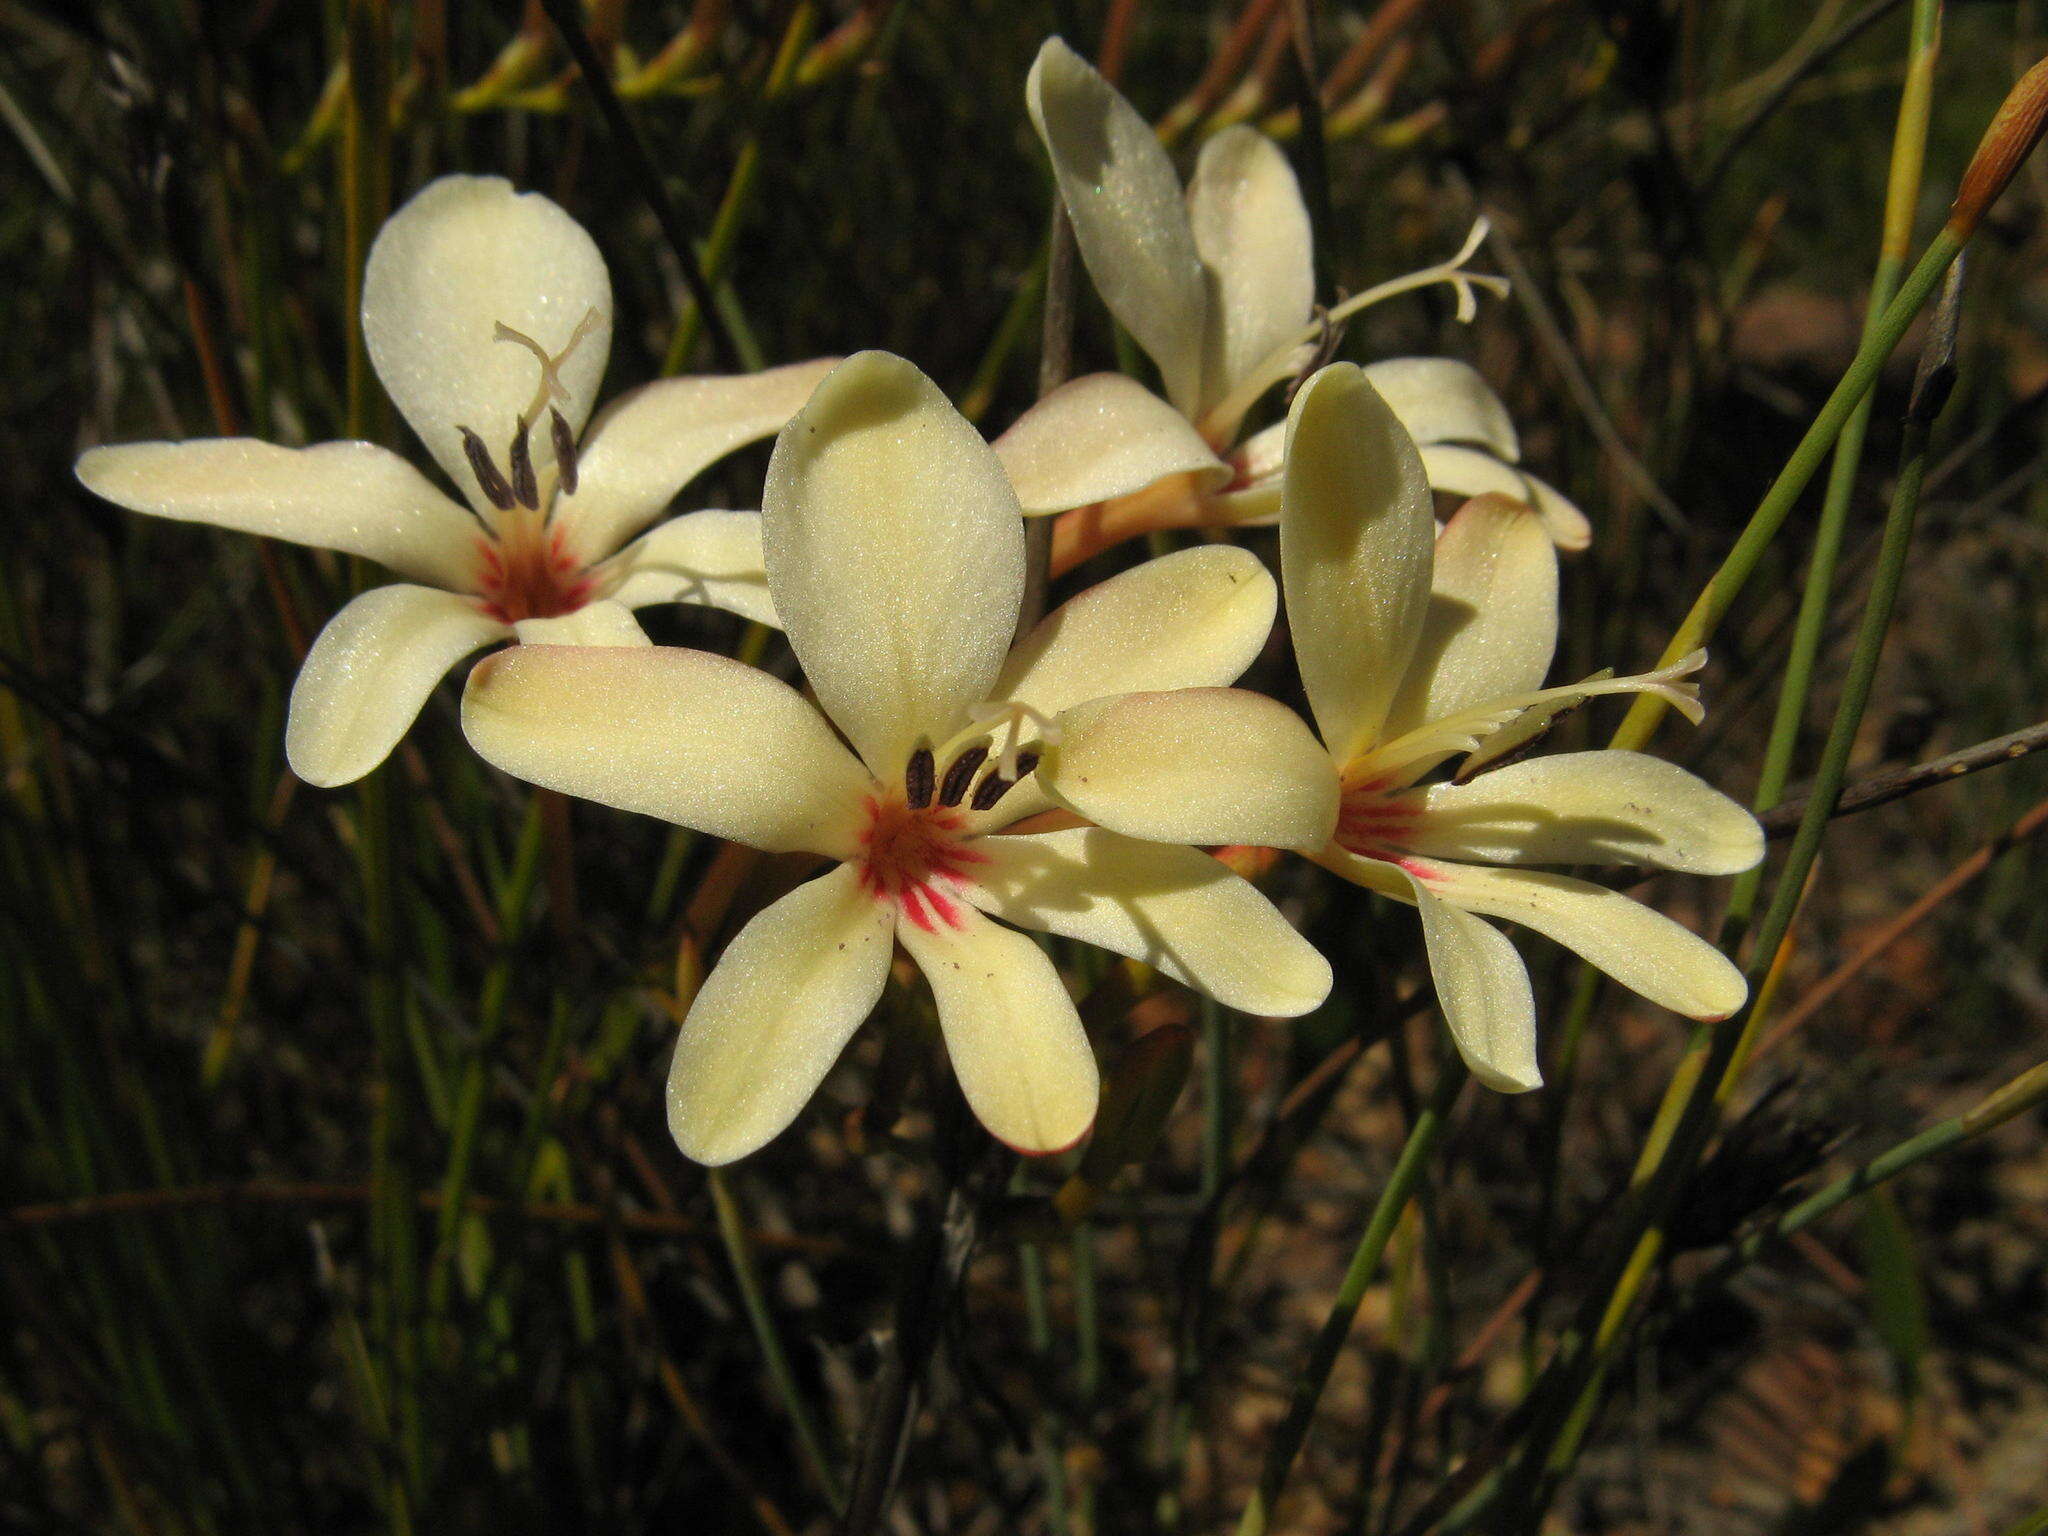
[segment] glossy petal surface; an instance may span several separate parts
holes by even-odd
[[[1051,392],[1026,411],[993,445],[1028,516],[1087,506],[1138,491],[1173,473],[1195,473],[1214,486],[1229,480],[1230,472],[1181,412],[1136,382],[1122,375],[1101,373],[1074,379]]]

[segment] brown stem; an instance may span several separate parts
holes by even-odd
[[[1843,792],[1834,813],[1837,818],[1882,805],[1935,785],[1947,783],[1985,769],[2018,760],[2048,746],[2048,720],[1914,766],[1881,771],[1856,782]],[[1780,803],[1759,818],[1768,836],[1775,838],[1790,836],[1805,813],[1806,797]]]

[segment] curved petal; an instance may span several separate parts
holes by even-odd
[[[1331,986],[1331,967],[1257,889],[1208,855],[1186,847],[1134,840],[1093,827],[978,839],[974,848],[986,858],[967,894],[978,906],[1012,923],[1085,941],[1139,960],[1235,1009],[1266,1017],[1294,1017],[1320,1006]]]
[[[1024,580],[1023,526],[1016,498],[993,452],[929,379],[903,358],[865,351],[836,368],[779,437],[768,472],[763,514],[764,557],[774,604],[817,698],[880,780],[896,780],[921,738],[944,741],[989,694],[1014,633]]]
[[[387,220],[372,246],[364,276],[361,320],[370,358],[387,392],[435,459],[480,509],[487,505],[464,450],[461,427],[474,429],[503,470],[519,422],[542,390],[540,361],[524,345],[497,339],[500,324],[513,329],[556,358],[562,397],[554,402],[574,434],[580,432],[590,412],[608,357],[613,303],[605,263],[587,232],[554,202],[536,193],[519,193],[501,177],[446,176],[428,184]],[[545,473],[556,457],[543,406],[528,437],[535,470]]]
[[[803,850],[843,858],[856,853],[871,781],[814,708],[792,689],[767,673],[721,656],[668,647],[521,646],[473,669],[463,701],[463,728],[473,748],[491,764],[526,781],[775,852]]]
[[[514,622],[513,627],[520,645],[650,646],[651,642],[641,629],[629,608],[616,601],[599,599],[567,614],[554,617],[522,619]]]
[[[1592,527],[1581,510],[1552,486],[1480,449],[1444,443],[1422,445],[1420,452],[1431,488],[1467,498],[1496,493],[1533,505],[1557,548],[1572,553],[1590,545]]]
[[[1299,668],[1322,737],[1339,762],[1347,761],[1375,740],[1409,669],[1429,600],[1435,532],[1432,504],[1415,446],[1359,368],[1343,362],[1322,369],[1299,390],[1289,417],[1281,528],[1282,580]]]
[[[141,443],[90,449],[77,462],[76,474],[87,489],[125,509],[180,521],[195,522],[363,556],[405,576],[455,590],[468,590],[475,585],[478,547],[484,533],[472,516],[399,456],[368,442],[336,442],[295,449],[246,438]]]
[[[1232,474],[1180,412],[1134,380],[1119,374],[1099,373],[1068,381],[1030,408],[992,444],[1028,516],[1095,504],[1144,489],[1170,474],[1195,473],[1210,487],[1227,482]]]
[[[762,624],[777,625],[762,557],[760,515],[750,512],[709,510],[685,514],[658,525],[596,568],[597,589],[630,609],[668,602],[694,603],[721,608]]]
[[[553,515],[588,560],[600,559],[613,552],[667,508],[681,490],[702,471],[737,448],[775,434],[797,412],[840,359],[822,358],[744,375],[662,379],[625,393],[600,412],[578,457],[577,490],[558,499]]]
[[[1222,400],[1263,361],[1298,337],[1310,321],[1314,300],[1312,238],[1308,214],[1293,170],[1276,144],[1254,130],[1238,124],[1224,129],[1204,143],[1187,192],[1188,216],[1197,250],[1209,276],[1209,298],[1205,339],[1203,408]],[[1237,422],[1214,424],[1234,436]]]
[[[1551,665],[1558,627],[1557,552],[1541,522],[1525,502],[1496,495],[1475,498],[1454,514],[1436,540],[1432,591],[1414,661],[1387,721],[1387,735],[1395,736],[1485,702],[1539,690]]]
[[[1504,766],[1462,784],[1435,784],[1402,799],[1419,802],[1421,813],[1400,841],[1420,854],[1473,862],[1525,864],[1627,863],[1707,875],[1730,875],[1753,867],[1764,855],[1762,828],[1748,811],[1689,772],[1664,760],[1634,752],[1603,750],[1550,755]]]
[[[1507,937],[1477,917],[1435,898],[1421,882],[1411,880],[1412,898],[1420,913],[1434,985],[1445,1023],[1463,1059],[1482,1083],[1500,1092],[1521,1093],[1541,1086],[1541,1075],[1537,1057],[1533,992],[1525,964]]]
[[[899,924],[898,937],[930,982],[950,1059],[965,1097],[986,1130],[1016,1151],[1037,1156],[1059,1152],[1079,1141],[1093,1123],[1099,1092],[1098,1070],[1086,1034],[1058,972],[1032,938],[996,924],[971,907],[957,910],[957,922],[921,928],[913,924]]]
[[[1510,464],[1519,458],[1518,436],[1504,404],[1476,370],[1464,362],[1447,358],[1415,357],[1390,359],[1366,365],[1364,371],[1418,445],[1445,443],[1477,444]]]
[[[1059,193],[1073,225],[1079,250],[1104,303],[1159,367],[1169,400],[1186,416],[1195,416],[1201,395],[1207,283],[1177,173],[1150,126],[1113,87],[1057,37],[1042,46],[1026,81],[1027,106],[1050,158]]]
[[[1283,473],[1288,422],[1284,420],[1264,428],[1237,446],[1227,459],[1235,474],[1230,488],[1214,495],[1210,502],[1213,522],[1233,526],[1257,526],[1278,524],[1283,509]]]
[[[1262,695],[1238,689],[1200,688],[1124,695],[1083,704],[1058,716],[1057,739],[1048,745],[1038,768],[1038,782],[1056,802],[1110,830],[1149,841],[1212,846],[1231,844],[1316,849],[1330,840],[1338,814],[1339,780],[1329,756],[1294,712]]]
[[[321,631],[307,655],[292,690],[286,732],[286,757],[297,776],[318,787],[332,787],[359,779],[381,764],[410,726],[438,682],[458,660],[486,644],[512,637],[510,627],[485,615],[473,600],[433,588],[396,584],[368,590],[344,605]]]
[[[1554,873],[1516,869],[1497,869],[1413,859],[1402,866],[1440,900],[1470,912],[1524,924],[1572,950],[1617,981],[1652,1002],[1693,1018],[1712,1020],[1727,1017],[1740,1008],[1748,992],[1742,973],[1718,950],[1677,923],[1615,891]]]
[[[1235,681],[1254,662],[1270,633],[1278,602],[1276,584],[1256,556],[1234,545],[1208,545],[1189,548],[1141,563],[1075,596],[1045,617],[1011,653],[994,687],[994,698],[1021,703],[1047,715],[1111,694],[1178,688],[1221,686]]]
[[[683,1154],[703,1164],[724,1165],[761,1147],[795,1119],[881,996],[893,950],[888,911],[862,891],[855,867],[845,864],[785,895],[753,917],[730,944],[697,993],[676,1042],[667,1085],[668,1124]]]

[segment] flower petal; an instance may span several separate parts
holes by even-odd
[[[1238,445],[1227,458],[1234,473],[1233,488],[1214,494],[1209,501],[1212,522],[1232,526],[1261,526],[1279,523],[1283,502],[1283,472],[1288,421],[1282,420],[1258,431]]]
[[[856,852],[871,780],[834,736],[825,720],[794,690],[760,669],[707,653],[668,647],[521,646],[473,670],[463,701],[463,726],[473,748],[490,763],[526,781],[775,852],[804,850],[844,858]]]
[[[681,490],[703,470],[740,447],[776,433],[802,406],[840,359],[821,358],[746,375],[675,378],[656,381],[621,395],[598,416],[578,457],[578,483],[575,492],[558,499],[554,516],[587,559],[596,560],[612,553],[667,508]]]
[[[776,614],[768,592],[761,545],[761,519],[757,513],[711,510],[687,513],[659,524],[597,567],[593,574],[614,601],[633,609],[668,602],[694,603],[721,608],[761,623],[776,625]]]
[[[438,682],[459,659],[480,647],[512,636],[511,628],[484,614],[473,600],[433,588],[398,583],[366,591],[349,602],[324,626],[304,660],[290,697],[285,753],[295,774],[312,785],[330,787],[358,780],[380,764],[409,728]]]
[[[764,556],[773,601],[816,696],[880,780],[895,780],[921,738],[944,741],[989,694],[1013,636],[1024,584],[1023,528],[1017,501],[999,462],[982,438],[914,365],[884,352],[863,352],[836,368],[781,434],[769,467],[763,513]]]
[[[730,944],[697,993],[676,1043],[667,1086],[668,1124],[679,1149],[699,1163],[722,1165],[749,1154],[781,1132],[798,1115],[882,994],[893,949],[889,914],[862,891],[855,866],[844,865],[791,891],[753,917]]]
[[[973,847],[986,858],[967,894],[977,905],[1011,923],[1079,939],[1139,960],[1233,1008],[1265,1017],[1294,1017],[1320,1006],[1331,986],[1331,968],[1257,889],[1215,859],[1191,848],[1127,838],[1094,827],[978,839]]]
[[[1446,358],[1412,357],[1385,360],[1364,366],[1364,372],[1420,447],[1440,443],[1476,444],[1510,464],[1519,458],[1518,436],[1504,404],[1476,370],[1464,362]]]
[[[1236,689],[1195,688],[1124,695],[1083,704],[1058,716],[1058,734],[1038,766],[1038,782],[1056,802],[1111,830],[1143,840],[1209,846],[1232,844],[1314,849],[1328,842],[1337,824],[1339,785],[1330,757],[1292,710],[1262,695]]]
[[[993,698],[1024,704],[1048,716],[1095,698],[1137,691],[1224,685],[1235,681],[1255,660],[1270,633],[1278,602],[1276,583],[1252,552],[1231,545],[1204,545],[1148,560],[1084,591],[1053,611],[1012,651],[994,687]]]
[[[1282,583],[1304,686],[1325,742],[1339,762],[1347,761],[1375,740],[1410,665],[1429,600],[1435,531],[1432,504],[1417,451],[1391,410],[1355,365],[1340,362],[1320,370],[1298,392],[1289,418],[1281,529]]]
[[[1557,555],[1546,529],[1525,502],[1496,495],[1475,498],[1454,514],[1436,540],[1431,598],[1413,663],[1386,723],[1389,737],[1482,703],[1540,689],[1551,664],[1558,626]]]
[[[488,447],[502,470],[521,415],[530,409],[542,382],[539,361],[524,345],[497,339],[499,324],[515,330],[555,356],[568,347],[588,314],[595,317],[558,369],[566,398],[555,403],[573,433],[579,433],[589,414],[608,359],[612,313],[611,288],[603,259],[586,231],[554,202],[536,193],[519,193],[501,177],[446,176],[428,184],[386,222],[372,246],[364,275],[362,322],[370,358],[386,390],[435,459],[481,510],[486,505],[464,450],[460,429],[467,425]],[[528,437],[534,467],[544,473],[556,457],[543,408]]]
[[[1431,488],[1467,498],[1492,493],[1506,495],[1534,506],[1556,546],[1569,553],[1585,549],[1591,541],[1591,527],[1583,512],[1552,486],[1480,449],[1445,443],[1423,444],[1420,451]]]
[[[1689,772],[1659,758],[1633,752],[1605,750],[1550,755],[1504,766],[1462,784],[1437,784],[1402,798],[1419,802],[1423,813],[1400,841],[1419,854],[1484,863],[1637,864],[1706,875],[1731,875],[1755,866],[1764,854],[1762,830],[1751,813]]]
[[[647,646],[652,644],[634,618],[630,609],[617,601],[599,599],[567,614],[546,618],[532,618],[515,621],[513,628],[520,645]]]
[[[195,522],[363,556],[405,576],[459,591],[474,586],[481,529],[473,517],[401,457],[371,443],[347,441],[294,449],[246,438],[128,444],[87,450],[75,470],[87,490],[129,510],[182,521]]]
[[[1226,483],[1232,475],[1182,413],[1133,380],[1118,374],[1099,373],[1068,381],[1028,409],[993,445],[1028,516],[1086,506],[1138,491],[1173,473],[1196,473],[1207,486]]]
[[[1412,859],[1402,865],[1440,900],[1470,912],[1523,924],[1570,948],[1609,976],[1652,1002],[1697,1019],[1719,1019],[1736,1012],[1747,996],[1747,986],[1740,971],[1711,945],[1668,918],[1616,891],[1558,874],[1523,869],[1499,869]]]
[[[1031,938],[999,925],[972,908],[959,908],[956,924],[898,924],[898,937],[930,982],[951,1062],[968,1103],[991,1135],[1025,1154],[1054,1154],[1077,1143],[1093,1123],[1099,1092],[1098,1068],[1077,1012],[1055,967]]]
[[[1508,1093],[1526,1092],[1542,1085],[1537,1058],[1533,993],[1525,964],[1507,937],[1480,919],[1435,898],[1420,881],[1411,881],[1412,897],[1420,913],[1431,970],[1441,1012],[1459,1052],[1476,1077],[1489,1088]]]
[[[1188,215],[1196,247],[1210,279],[1205,352],[1204,409],[1220,401],[1269,357],[1298,337],[1309,323],[1315,298],[1310,221],[1294,172],[1277,145],[1251,128],[1240,125],[1226,128],[1205,142],[1187,193]],[[1212,423],[1212,430],[1234,436],[1238,422]]]
[[[1170,401],[1186,416],[1195,416],[1201,397],[1207,282],[1176,171],[1150,126],[1113,87],[1057,37],[1042,46],[1026,81],[1027,106],[1050,158],[1059,192],[1073,225],[1080,253],[1105,304],[1158,366]]]

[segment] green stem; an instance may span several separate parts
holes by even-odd
[[[1445,1127],[1450,1109],[1469,1074],[1455,1057],[1443,1067],[1429,1102],[1418,1116],[1354,1252],[1333,1306],[1312,1348],[1287,1413],[1270,1443],[1257,1488],[1248,1502],[1237,1527],[1238,1536],[1260,1536],[1268,1530],[1322,1394],[1398,1220],[1418,1184]]]

